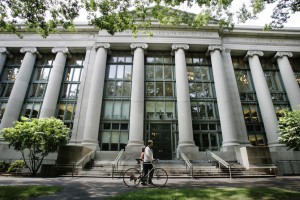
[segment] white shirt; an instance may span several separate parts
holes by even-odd
[[[154,160],[153,157],[153,152],[151,148],[147,146],[145,149],[144,156],[144,162],[150,162]]]

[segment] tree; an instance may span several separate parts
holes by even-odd
[[[74,24],[74,20],[79,17],[80,11],[85,10],[87,13],[87,19],[90,25],[97,27],[101,30],[107,30],[111,35],[126,30],[131,30],[135,36],[138,30],[142,30],[147,31],[152,22],[150,19],[157,20],[160,24],[167,25],[174,25],[185,24],[194,28],[199,28],[206,25],[212,21],[216,21],[220,27],[224,27],[232,29],[234,25],[234,17],[238,18],[240,22],[245,22],[246,20],[255,18],[257,14],[261,12],[270,4],[275,3],[276,5],[272,16],[274,20],[267,25],[266,28],[273,28],[282,27],[289,17],[291,13],[299,12],[300,8],[300,0],[249,0],[250,5],[243,4],[239,12],[235,14],[231,7],[235,4],[234,0],[0,0],[0,31],[7,31],[17,33],[21,38],[22,26],[17,23],[21,23],[25,24],[25,29],[40,33],[43,37],[47,37],[51,33],[58,33],[61,27],[67,30],[75,30]],[[193,14],[181,10],[187,11],[196,7],[198,12]]]
[[[65,126],[61,120],[54,118],[29,119],[21,116],[21,121],[14,122],[15,126],[11,128],[6,128],[2,129],[2,135],[5,141],[9,142],[9,147],[13,146],[15,151],[20,151],[23,159],[30,170],[33,176],[35,176],[40,168],[44,158],[46,156],[50,153],[53,153],[57,151],[59,146],[66,144],[69,136],[70,130]]]
[[[300,150],[300,110],[288,111],[290,110],[282,110],[281,113],[283,116],[279,118],[278,126],[280,135],[278,141],[286,145],[289,149],[298,150]]]

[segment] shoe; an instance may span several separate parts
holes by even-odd
[[[149,184],[153,185],[153,182],[152,181],[148,181],[148,185]]]
[[[146,186],[147,184],[145,182],[141,182],[141,185]]]

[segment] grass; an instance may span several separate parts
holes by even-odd
[[[223,188],[211,188],[189,189],[176,189],[158,188],[154,188],[138,189],[134,191],[126,193],[121,194],[117,196],[110,198],[110,200],[140,200],[145,200],[143,199],[152,200],[196,200],[201,199],[224,200],[278,200],[300,200],[300,192],[282,189],[273,187],[267,188],[261,188],[253,187],[241,188],[225,187]]]
[[[32,185],[28,186],[0,186],[0,200],[24,200],[28,199],[32,197],[35,197],[43,195],[48,195],[53,194],[63,189],[63,187],[61,186],[41,186]]]

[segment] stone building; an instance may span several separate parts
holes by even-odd
[[[121,149],[125,149],[127,159],[135,158],[148,139],[154,140],[154,155],[162,160],[175,160],[178,147],[192,160],[204,159],[207,149],[224,156],[224,160],[242,160],[241,147],[269,147],[273,160],[300,159],[299,152],[287,151],[283,145],[279,144],[277,130],[279,111],[285,108],[299,109],[300,99],[300,28],[288,28],[263,32],[261,27],[238,26],[232,31],[220,29],[214,24],[199,30],[191,29],[185,26],[175,28],[158,26],[153,26],[152,30],[153,36],[141,33],[135,39],[129,30],[113,36],[83,24],[77,24],[77,32],[63,32],[59,34],[52,34],[45,39],[38,35],[24,32],[24,38],[20,39],[16,35],[8,33],[0,33],[0,79],[1,83],[0,104],[0,129],[12,126],[14,121],[19,120],[21,116],[36,118],[56,116],[72,129],[68,145],[86,146],[96,150],[96,159],[113,159]],[[0,145],[0,159],[18,159],[20,155],[9,148],[3,140]]]

